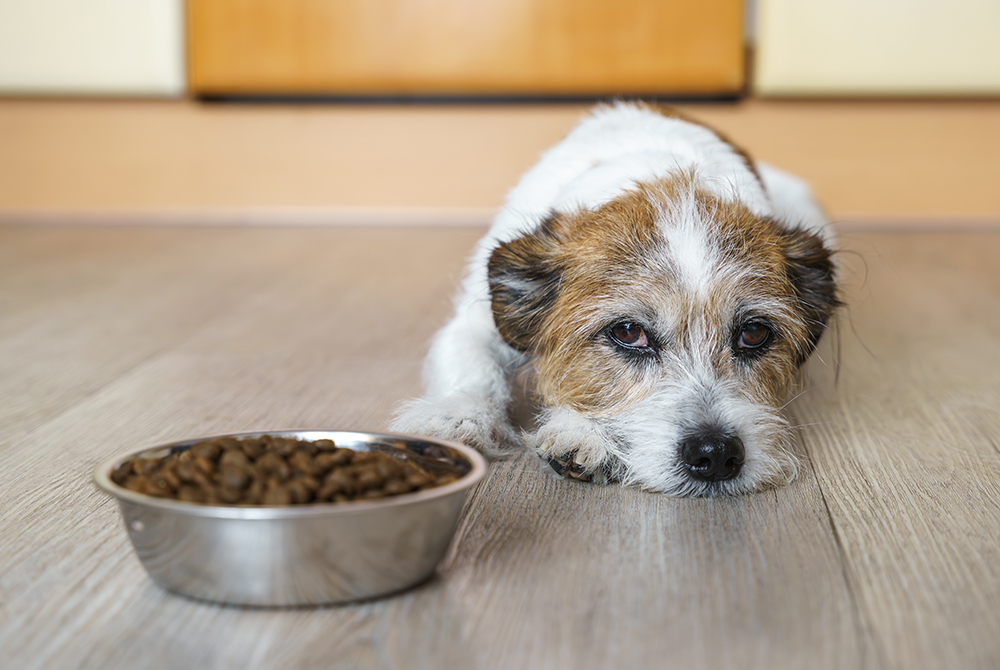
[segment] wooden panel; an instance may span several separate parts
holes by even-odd
[[[531,94],[646,92],[718,94],[739,92],[743,83],[742,4],[739,0],[618,0],[348,0],[189,0],[190,86],[197,93],[480,94],[526,93]]]
[[[0,221],[113,221],[121,223],[487,224],[506,193],[545,150],[568,132],[588,108],[576,105],[516,106],[199,105],[188,102],[65,102],[0,100]],[[951,103],[787,102],[749,100],[739,105],[684,106],[683,111],[724,131],[757,156],[806,178],[838,224],[909,226],[998,225],[1000,209],[1000,101]]]

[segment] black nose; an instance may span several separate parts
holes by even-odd
[[[745,452],[741,439],[737,436],[712,429],[700,431],[690,435],[681,442],[680,449],[681,461],[695,479],[712,482],[732,479],[738,475],[744,462]]]

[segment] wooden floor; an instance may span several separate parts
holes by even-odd
[[[844,235],[849,310],[828,344],[839,343],[839,366],[831,346],[810,369],[807,391],[790,406],[807,466],[798,481],[779,490],[734,499],[680,500],[618,487],[601,487],[549,478],[526,456],[495,463],[489,479],[469,498],[453,548],[433,581],[391,599],[326,609],[248,610],[204,604],[166,593],[150,582],[130,548],[115,504],[90,483],[94,464],[122,451],[197,434],[294,426],[380,428],[397,402],[418,392],[420,363],[428,338],[447,315],[452,287],[479,232],[471,229],[219,228],[0,226],[0,657],[8,668],[583,668],[997,668],[1000,657],[1000,233],[861,233]]]

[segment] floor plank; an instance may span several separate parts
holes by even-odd
[[[289,261],[304,250],[292,235],[266,241],[268,234],[263,230],[254,244],[241,246],[241,238],[209,230],[195,237],[167,229],[139,233],[123,227],[98,235],[55,227],[49,230],[7,226],[0,233],[0,246],[10,254],[22,249],[22,258],[9,257],[0,272],[0,303],[3,307],[0,337],[0,434],[21,435],[152,355],[186,338],[190,332],[228,307],[232,293],[247,297],[276,278],[259,269],[270,259]],[[216,261],[222,255],[231,255],[224,265]]]
[[[220,607],[166,594],[150,582],[132,553],[114,505],[88,481],[96,462],[127,449],[206,432],[292,426],[383,426],[396,402],[417,392],[421,356],[433,331],[447,316],[451,291],[478,233],[472,230],[0,228],[0,297],[11,309],[0,313],[0,483],[5,509],[0,521],[0,653],[16,668],[328,667],[395,668],[622,667],[670,664],[698,668],[875,668],[992,667],[1000,660],[1000,568],[1000,387],[995,334],[1000,326],[1000,234],[869,234],[846,235],[849,311],[840,330],[839,377],[832,349],[811,367],[805,393],[791,406],[809,468],[790,486],[761,494],[724,500],[678,500],[618,487],[599,487],[552,479],[525,455],[496,462],[489,480],[469,497],[452,551],[432,581],[394,598],[340,607],[272,611]],[[21,389],[28,389],[17,411],[9,410]],[[55,351],[59,366],[42,366]]]
[[[1000,318],[1000,275],[994,262],[1000,249],[1000,234],[869,235],[846,241],[863,255],[845,260],[852,276],[851,306],[839,337],[843,348],[838,382],[828,367],[815,377],[818,386],[795,406],[813,464],[843,549],[850,582],[881,646],[887,668],[940,667],[986,668],[1000,665],[1000,649],[994,632],[1000,627],[1000,352],[997,347]]]

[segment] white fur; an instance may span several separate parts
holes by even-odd
[[[775,218],[828,235],[825,218],[803,182],[770,166],[758,163],[760,182],[735,149],[702,126],[663,116],[642,106],[621,103],[598,109],[541,159],[509,194],[503,208],[471,259],[452,320],[436,336],[425,365],[427,396],[403,407],[392,427],[397,430],[463,440],[491,453],[520,440],[507,420],[511,375],[529,359],[503,342],[493,321],[487,275],[489,257],[500,244],[534,231],[549,214],[598,207],[621,195],[639,182],[693,170],[699,186],[725,202],[738,201],[754,215]],[[589,419],[565,408],[551,408],[541,415],[539,428],[526,442],[545,456],[573,455],[577,464],[593,470],[607,463],[617,463],[624,482],[674,494],[735,493],[787,481],[795,473],[795,461],[784,446],[785,422],[776,409],[751,402],[731,380],[714,379],[708,365],[698,359],[711,347],[706,343],[677,365],[685,374],[661,382],[649,398],[615,418]],[[746,445],[746,459],[741,477],[711,486],[688,479],[677,465],[675,445],[683,423],[708,415],[737,428]],[[738,268],[718,268],[719,260],[692,197],[676,206],[692,210],[663,214],[683,223],[668,231],[672,259],[696,293],[706,289],[721,271],[739,272]]]

